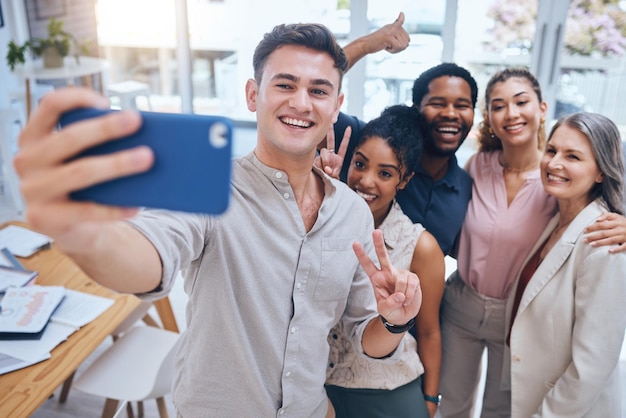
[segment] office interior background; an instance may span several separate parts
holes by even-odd
[[[405,27],[412,37],[409,47],[399,54],[375,53],[360,62],[346,75],[344,111],[369,121],[387,106],[398,103],[410,103],[413,80],[424,70],[441,62],[455,62],[469,69],[478,82],[480,100],[487,80],[495,71],[508,66],[528,66],[539,80],[549,108],[549,120],[553,121],[560,115],[580,110],[598,112],[614,120],[626,139],[626,0],[297,0],[27,0],[0,0],[0,108],[22,108],[25,104],[24,81],[4,63],[8,42],[13,40],[20,44],[33,37],[44,36],[50,16],[62,20],[66,29],[80,39],[89,39],[91,53],[107,61],[109,66],[102,79],[105,85],[131,80],[149,85],[150,97],[139,97],[138,108],[158,111],[224,115],[236,121],[234,155],[242,155],[255,147],[254,115],[245,108],[244,82],[252,76],[252,53],[261,36],[276,24],[290,22],[319,22],[331,27],[342,45],[395,20],[401,10],[406,14]],[[7,198],[4,183],[0,183],[0,222],[21,215]],[[17,150],[16,138],[21,125],[0,119],[0,123],[11,124],[0,139],[10,144],[9,150]],[[39,82],[33,89],[33,98],[65,83],[65,80]],[[458,153],[460,165],[475,151],[471,137]],[[10,169],[5,154],[0,173],[4,179]],[[474,128],[481,119],[482,100],[479,101]]]
[[[157,111],[223,114],[242,121],[252,121],[255,117],[245,109],[243,86],[252,73],[251,55],[261,35],[277,23],[311,21],[324,23],[334,31],[342,44],[393,21],[401,10],[406,14],[405,28],[411,35],[411,45],[396,56],[383,52],[371,55],[348,73],[345,89],[347,100],[343,110],[368,120],[377,115],[386,105],[410,101],[411,83],[424,69],[443,61],[453,61],[468,68],[482,87],[493,72],[502,67],[514,65],[528,65],[541,82],[552,117],[579,109],[596,111],[613,119],[621,126],[626,125],[626,112],[621,110],[626,104],[626,1],[612,0],[438,0],[301,0],[296,4],[287,0],[64,0],[2,0],[3,25],[0,29],[0,55],[5,56],[10,39],[21,43],[32,37],[43,36],[49,17],[62,20],[67,30],[81,39],[89,38],[92,53],[109,61],[110,66],[105,76],[105,84],[132,79],[150,84],[152,104]],[[0,65],[0,106],[10,106],[24,83],[5,65]]]
[[[618,0],[323,0],[268,0],[261,2],[254,0],[0,0],[2,19],[0,29],[0,56],[5,58],[11,39],[20,44],[34,37],[44,37],[49,18],[62,20],[66,30],[81,40],[89,40],[91,54],[105,60],[108,66],[103,78],[105,86],[128,80],[143,82],[150,90],[149,100],[138,96],[138,107],[157,111],[224,115],[236,120],[234,156],[245,154],[255,146],[254,115],[245,108],[244,82],[252,76],[252,55],[259,38],[276,24],[287,22],[321,22],[331,27],[342,45],[395,20],[401,10],[406,14],[404,26],[411,36],[410,46],[404,51],[393,55],[383,51],[366,57],[348,73],[344,84],[345,100],[343,110],[367,120],[377,116],[388,104],[410,103],[413,80],[425,69],[441,62],[455,62],[469,69],[478,81],[480,99],[489,76],[505,66],[528,66],[540,81],[549,112],[549,122],[563,114],[581,110],[598,112],[614,119],[626,138],[626,34],[626,0]],[[0,65],[0,108],[25,106],[24,81],[6,65]],[[33,90],[32,99],[34,103],[48,90],[66,84],[67,80],[38,81]],[[458,154],[460,165],[474,152],[471,136]],[[475,129],[482,118],[482,99],[475,115]],[[16,138],[19,125],[3,131]],[[17,146],[14,139],[9,147],[15,152]]]
[[[224,115],[236,121],[234,157],[248,153],[255,145],[254,115],[245,108],[244,82],[252,76],[252,55],[259,38],[276,24],[287,22],[321,22],[331,27],[342,45],[395,20],[401,10],[406,14],[405,27],[412,37],[409,47],[401,53],[391,54],[383,51],[366,57],[347,74],[344,84],[345,102],[342,110],[368,121],[390,104],[410,103],[413,80],[425,69],[441,62],[455,62],[469,69],[477,80],[481,99],[486,82],[495,71],[507,66],[528,66],[539,79],[548,108],[548,122],[563,114],[581,110],[598,112],[614,120],[626,138],[626,46],[626,0],[301,0],[296,3],[289,0],[49,0],[0,0],[0,57],[5,58],[11,40],[21,44],[34,37],[44,37],[49,19],[53,17],[62,21],[67,31],[90,43],[90,53],[106,61],[107,67],[102,80],[104,87],[128,80],[142,82],[150,91],[149,100],[142,96],[137,98],[138,108],[158,111]],[[24,80],[6,65],[0,65],[0,108],[18,108],[24,116],[25,96]],[[17,124],[5,120],[0,128],[8,144],[1,173],[11,170],[9,154],[17,149],[16,138],[24,119]],[[31,95],[34,103],[50,89],[66,84],[68,80],[41,80],[33,86]],[[457,155],[461,166],[475,150],[471,135]],[[16,210],[13,203],[4,201],[0,214]],[[482,100],[479,101],[474,128],[482,118]],[[1,187],[0,199],[6,192],[6,187]],[[112,105],[121,105],[114,96]]]

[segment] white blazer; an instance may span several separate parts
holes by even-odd
[[[619,358],[626,325],[626,253],[610,254],[607,247],[593,247],[584,241],[583,229],[607,209],[597,199],[580,212],[547,255],[530,280],[523,294],[511,332],[510,341],[510,377],[513,418],[544,417],[579,417],[608,418],[621,416],[621,404]],[[550,222],[528,257],[532,256],[558,224],[559,213]],[[507,318],[507,331],[510,323],[511,309],[516,291],[512,291],[508,301]]]

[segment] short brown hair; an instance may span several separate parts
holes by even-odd
[[[348,63],[347,58],[343,50],[339,45],[333,33],[324,25],[311,23],[307,24],[299,23],[301,24],[283,24],[275,26],[271,32],[266,33],[261,41],[257,46],[254,53],[253,60],[254,76],[256,81],[260,83],[265,64],[270,54],[280,47],[286,45],[294,45],[301,46],[328,53],[333,60],[336,68],[339,70],[340,80],[339,90],[341,87],[341,81],[348,67]]]

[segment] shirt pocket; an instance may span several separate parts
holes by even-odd
[[[321,263],[320,275],[315,288],[314,299],[320,301],[333,301],[346,300],[350,290],[358,264],[358,260],[352,249],[352,243],[356,240],[353,238],[326,238],[322,240]]]

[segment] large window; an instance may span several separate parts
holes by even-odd
[[[528,66],[539,78],[545,98],[549,103],[549,114],[553,117],[579,110],[595,111],[611,118],[618,124],[626,125],[626,114],[622,110],[626,104],[626,2],[617,0],[559,0],[548,2],[539,2],[535,0],[458,0],[455,60],[468,66],[476,76],[482,94],[485,81],[497,70],[506,66],[519,65]]]
[[[337,29],[342,40],[346,37],[349,24],[348,16],[337,11],[337,0],[306,0],[297,2],[297,8],[291,0],[270,0],[261,2],[254,0],[187,0],[185,5],[187,10],[186,18],[189,30],[188,40],[191,51],[190,71],[193,111],[197,113],[225,114],[238,119],[252,119],[253,115],[245,109],[244,90],[245,81],[252,76],[252,55],[254,48],[264,33],[277,24],[287,22],[315,21],[325,23]],[[97,0],[99,42],[104,56],[112,62],[112,68],[108,81],[113,83],[130,79],[148,83],[152,91],[151,102],[155,110],[181,112],[185,91],[179,88],[180,74],[179,70],[184,61],[183,47],[176,41],[177,13],[183,2],[179,0]]]
[[[411,104],[412,90],[413,81],[426,69],[441,62],[443,49],[442,30],[444,23],[446,1],[418,0],[402,0],[394,1],[392,8],[388,0],[368,0],[367,7],[368,31],[373,31],[395,20],[400,10],[406,14],[404,26],[411,38],[408,48],[400,54],[390,54],[384,51],[368,56],[366,62],[366,78],[363,108],[363,115],[366,120],[376,117],[387,106],[399,103]]]
[[[406,14],[405,28],[411,35],[411,44],[407,50],[395,55],[382,52],[370,56],[350,72],[344,85],[347,98],[345,108],[369,121],[386,106],[396,103],[410,103],[412,82],[425,69],[446,58],[469,68],[478,80],[481,95],[487,79],[500,67],[515,65],[529,66],[539,77],[554,115],[580,109],[596,111],[611,117],[619,124],[626,125],[626,71],[626,0],[558,0],[547,2],[535,0],[393,0],[302,0],[296,3],[291,0],[185,0],[97,0],[98,9],[99,39],[103,55],[112,61],[109,83],[133,79],[150,84],[153,93],[152,104],[157,110],[182,111],[181,95],[193,102],[193,111],[199,113],[221,113],[237,119],[254,119],[245,107],[243,90],[246,79],[252,76],[251,55],[262,34],[278,23],[312,21],[324,23],[334,30],[341,44],[395,20],[400,10]],[[189,34],[185,39],[191,51],[189,65],[184,62],[186,56],[176,36],[177,12],[186,6]],[[191,93],[179,87],[179,83],[190,79]],[[180,72],[186,65],[189,69],[189,75]],[[534,45],[536,39],[541,39],[540,48]],[[560,35],[561,44],[554,43]]]

